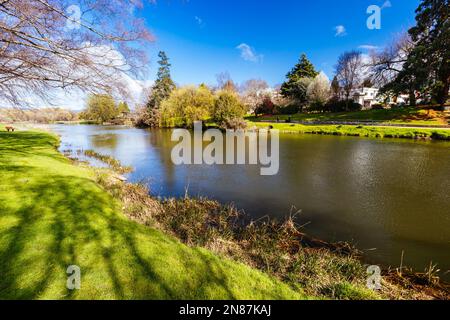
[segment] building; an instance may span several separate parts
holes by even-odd
[[[352,90],[351,95],[350,95],[355,102],[360,104],[363,106],[363,110],[367,110],[372,108],[374,104],[380,104],[384,102],[378,98],[378,94],[379,90],[378,88],[374,88],[362,87],[363,88],[359,88]]]

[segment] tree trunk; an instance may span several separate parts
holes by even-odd
[[[444,106],[447,101],[449,97],[448,93],[450,88],[450,76],[448,72],[445,74],[441,74],[440,79],[443,85],[442,86],[438,91],[436,95],[436,100],[438,101],[436,102],[440,104],[442,111],[444,108]]]
[[[416,106],[416,101],[415,90],[413,89],[411,90],[410,90],[409,94],[409,98],[410,106]]]
[[[350,94],[348,91],[348,94],[347,92],[345,96],[346,100],[346,110],[344,110],[348,112],[349,110],[349,98]]]
[[[444,84],[443,93],[442,91],[443,97],[442,106],[443,108],[445,104],[449,98],[450,82],[450,77],[448,77],[446,82]]]

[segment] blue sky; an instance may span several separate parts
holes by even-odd
[[[156,72],[156,54],[158,50],[165,50],[172,62],[172,77],[179,84],[215,83],[216,75],[221,72],[229,72],[233,79],[240,83],[251,78],[259,78],[267,80],[271,85],[282,83],[286,74],[296,62],[301,53],[305,52],[318,69],[323,71],[331,78],[338,55],[346,50],[357,49],[361,46],[382,46],[388,42],[398,33],[406,30],[415,23],[415,12],[420,0],[335,0],[280,0],[276,1],[262,0],[159,0],[153,5],[148,5],[138,14],[145,18],[148,26],[156,37],[156,42],[152,45],[150,79]],[[384,6],[381,15],[381,30],[370,30],[365,26],[369,15],[365,12],[370,5]]]

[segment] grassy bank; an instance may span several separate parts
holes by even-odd
[[[124,183],[119,179],[111,177],[111,173],[98,170],[97,180],[114,198],[122,200],[125,215],[138,223],[161,230],[176,237],[184,243],[192,247],[203,247],[223,257],[233,259],[260,270],[281,280],[292,288],[310,296],[331,299],[450,299],[450,287],[440,283],[433,266],[425,273],[418,273],[405,266],[398,268],[382,268],[382,290],[373,292],[367,288],[367,269],[368,265],[364,263],[360,252],[347,243],[329,243],[310,237],[301,231],[301,227],[297,225],[293,217],[283,222],[268,218],[253,221],[243,212],[231,205],[225,205],[209,199],[187,197],[180,199],[169,198],[162,201],[151,197],[144,185]]]
[[[293,121],[308,122],[333,121],[337,122],[368,121],[372,121],[381,124],[389,124],[393,125],[397,124],[410,125],[422,125],[437,126],[448,125],[450,122],[449,114],[440,111],[428,110],[410,107],[403,108],[376,110],[369,110],[353,112],[323,113],[302,113],[291,115],[280,115],[257,117],[259,118],[251,117],[247,119],[253,121],[286,120],[290,119]]]
[[[282,132],[294,133],[311,134],[338,135],[339,136],[354,136],[376,138],[394,138],[417,139],[450,140],[450,130],[443,129],[407,128],[368,126],[334,125],[304,125],[300,124],[278,123],[256,122],[248,122],[248,127],[267,128],[279,129]]]
[[[39,132],[0,132],[0,258],[0,299],[217,299],[301,299],[307,297],[299,290],[294,290],[276,279],[242,264],[218,256],[205,249],[188,247],[171,236],[132,221],[123,215],[122,205],[96,183],[94,171],[87,167],[74,165],[55,150],[59,140],[54,136]],[[70,265],[79,265],[82,274],[81,290],[70,291],[66,289],[66,268]]]
[[[102,173],[98,175],[98,182],[116,198],[121,200],[124,205],[124,212],[131,219],[147,226],[154,227],[174,236],[189,246],[205,248],[221,256],[239,261],[281,280],[295,290],[317,297],[327,299],[354,299],[358,300],[391,299],[450,299],[450,286],[440,283],[433,267],[425,273],[418,273],[408,267],[382,269],[382,288],[379,292],[367,289],[367,264],[363,263],[361,253],[346,243],[328,243],[307,236],[293,220],[277,221],[269,218],[253,221],[232,205],[224,205],[212,200],[200,198],[167,199],[162,201],[149,197],[147,189],[143,186],[125,183],[112,178],[106,173]]]
[[[144,187],[123,182],[117,174],[107,169],[95,169],[82,164],[74,164],[54,150],[59,140],[54,136],[38,132],[2,133],[0,135],[0,171],[2,177],[0,189],[0,298],[51,299],[302,299],[310,297],[338,299],[395,299],[404,298],[419,299],[448,298],[448,292],[435,284],[433,274],[419,275],[400,270],[402,275],[395,271],[383,270],[382,291],[376,293],[366,288],[366,266],[359,258],[358,253],[346,244],[330,244],[309,238],[290,220],[283,222],[268,220],[250,223],[242,212],[233,207],[205,199],[169,199],[162,201],[150,197]],[[80,266],[82,273],[81,291],[66,290],[66,267],[73,264]]]

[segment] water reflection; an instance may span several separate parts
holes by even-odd
[[[280,135],[280,170],[277,176],[260,176],[260,166],[209,166],[205,165],[173,166],[171,159],[171,149],[176,144],[170,141],[171,132],[167,130],[143,130],[119,127],[75,126],[55,126],[55,130],[62,135],[62,149],[94,149],[99,152],[111,155],[136,169],[129,177],[131,181],[147,182],[153,195],[161,196],[183,196],[188,189],[189,194],[211,197],[223,202],[233,202],[256,218],[266,215],[281,217],[289,215],[293,206],[302,211],[299,218],[302,223],[308,223],[307,232],[323,239],[333,241],[352,241],[361,249],[377,248],[366,253],[375,261],[395,266],[399,264],[401,252],[405,250],[405,262],[422,270],[432,259],[443,270],[450,270],[450,142],[421,142],[397,140],[374,140],[357,138],[303,135]]]

